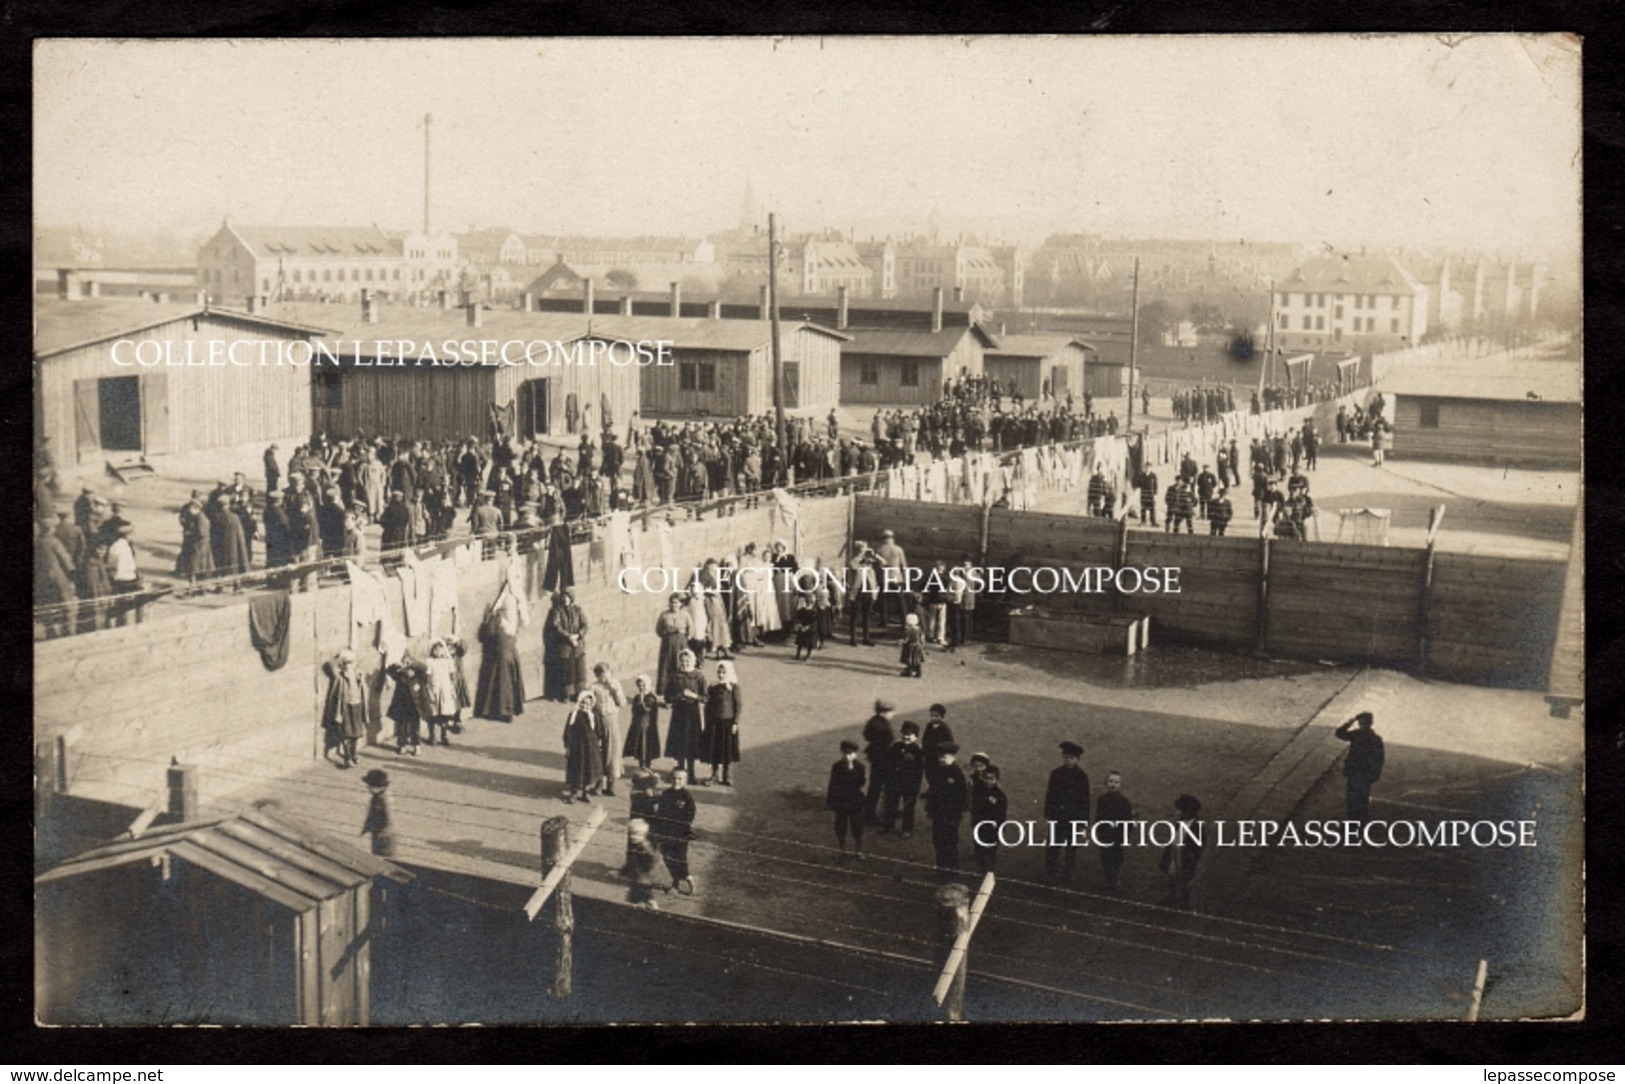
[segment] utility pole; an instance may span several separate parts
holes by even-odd
[[[1138,294],[1140,267],[1140,260],[1137,255],[1135,259],[1131,304],[1131,334],[1127,418],[1126,431],[1132,434],[1134,419],[1135,380],[1137,360],[1138,316]]]
[[[776,213],[769,213],[769,280],[771,331],[771,357],[776,439],[780,454],[780,458],[787,479],[789,468],[783,388],[784,377],[782,353],[780,343],[780,307],[777,280],[778,248],[776,226]]]
[[[541,826],[541,862],[544,875],[542,883],[523,907],[528,919],[534,921],[549,898],[556,895],[555,925],[560,938],[552,995],[559,998],[570,997],[572,986],[574,917],[571,896],[571,867],[607,816],[607,808],[598,805],[587,819],[582,836],[571,844],[568,819],[561,816],[546,819]]]
[[[1261,400],[1265,381],[1266,370],[1272,374],[1275,356],[1275,332],[1276,322],[1274,310],[1274,282],[1272,278],[1269,285],[1270,297],[1268,308],[1267,336],[1266,343],[1266,358],[1260,368],[1260,376],[1257,390]]]

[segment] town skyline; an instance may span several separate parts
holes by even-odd
[[[423,214],[423,114],[434,114],[431,213],[436,232],[488,227],[573,235],[711,235],[740,225],[747,186],[760,219],[773,209],[788,234],[835,231],[858,238],[937,234],[1036,245],[1055,233],[1222,242],[1292,243],[1315,249],[1461,248],[1578,259],[1578,57],[1565,38],[1498,35],[1450,41],[1421,37],[1052,40],[1048,38],[620,41],[40,43],[37,47],[35,223],[98,231],[138,222],[190,236],[222,222],[420,226]],[[491,76],[475,90],[409,82],[426,68],[476,63]],[[601,85],[604,71],[638,70],[636,86]],[[1212,78],[1214,56],[1248,76]],[[492,108],[530,96],[536,109]],[[164,117],[169,139],[147,139]]]

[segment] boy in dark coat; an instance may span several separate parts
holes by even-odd
[[[834,812],[834,826],[843,859],[847,853],[846,844],[849,830],[854,840],[855,856],[861,861],[864,857],[862,849],[863,827],[865,768],[857,759],[859,748],[853,741],[843,740],[840,744],[841,758],[831,768],[826,797],[826,808]]]
[[[1000,785],[1000,771],[996,765],[988,764],[982,770],[973,788],[971,807],[973,854],[979,870],[984,874],[995,870],[999,848],[998,831],[1007,818],[1008,800]]]
[[[901,837],[910,838],[914,825],[915,810],[925,773],[925,752],[919,741],[919,726],[912,722],[907,722],[902,725],[900,739],[892,745],[887,758],[887,769],[884,790],[884,817],[882,834],[890,834],[897,825],[899,812],[901,813]]]

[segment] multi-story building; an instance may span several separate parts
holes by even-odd
[[[1006,303],[1006,272],[992,250],[984,246],[957,241],[951,244],[939,244],[913,238],[898,244],[896,255],[898,296],[906,298],[929,297],[933,289],[941,288],[951,296],[992,305]]]
[[[598,265],[628,268],[651,264],[710,264],[716,260],[715,247],[711,241],[688,238],[645,236],[619,238],[551,235],[524,235],[521,239],[525,252],[524,262],[534,265],[549,266],[561,260],[574,266]]]
[[[882,241],[857,242],[856,247],[860,257],[873,273],[871,300],[890,300],[897,297],[897,274],[896,245],[888,238]]]
[[[375,227],[277,227],[236,225],[227,220],[198,252],[197,284],[216,303],[241,304],[254,300],[356,300],[364,289],[377,296],[399,299],[454,286],[459,280],[456,239],[448,234],[392,234]]]
[[[1388,255],[1351,254],[1320,257],[1305,262],[1274,287],[1271,310],[1276,348],[1290,350],[1389,351],[1418,343],[1428,328],[1428,291]]]

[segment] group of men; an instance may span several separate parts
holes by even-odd
[[[68,513],[54,509],[54,500],[41,503],[37,494],[34,593],[38,617],[47,639],[124,624],[137,603],[143,586],[133,545],[134,525],[123,516],[123,503],[109,500],[86,485]]]

